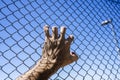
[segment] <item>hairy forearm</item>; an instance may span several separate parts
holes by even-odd
[[[32,70],[30,70],[24,74],[22,75],[18,78],[15,80],[48,80],[49,77],[56,72],[59,68],[60,67],[55,66],[55,64],[51,62],[46,59],[43,58],[39,60],[36,65],[32,68],[30,69]]]
[[[48,59],[43,59],[43,58],[40,61],[38,61],[37,65],[33,67],[32,71],[33,71],[33,75],[35,75],[36,76],[36,80],[48,80],[49,77],[52,75],[60,68],[55,65],[56,64],[51,62],[51,61],[49,61]],[[37,75],[37,76],[36,75]]]

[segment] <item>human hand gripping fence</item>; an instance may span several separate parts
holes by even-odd
[[[57,72],[58,69],[67,65],[73,62],[78,60],[78,56],[73,52],[70,52],[70,48],[71,42],[72,42],[74,38],[73,35],[69,35],[69,36],[66,40],[65,37],[66,28],[65,27],[61,27],[60,34],[60,36],[58,36],[58,28],[56,27],[52,27],[52,35],[49,34],[49,27],[46,25],[44,28],[45,36],[46,36],[43,49],[42,50],[42,56],[41,58],[34,67],[16,79],[17,80],[48,80],[48,78],[56,72]]]

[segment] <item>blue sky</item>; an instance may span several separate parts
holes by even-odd
[[[49,25],[51,30],[51,26],[56,26],[60,29],[61,26],[66,26],[67,28],[66,35],[66,39],[69,34],[73,34],[75,38],[74,42],[71,46],[71,51],[75,51],[78,55],[79,56],[79,60],[59,70],[56,74],[51,77],[51,79],[57,79],[64,80],[62,79],[71,80],[109,80],[107,79],[116,80],[114,79],[119,80],[120,78],[120,67],[119,69],[120,59],[119,52],[116,51],[116,48],[112,31],[109,24],[103,27],[101,24],[102,21],[108,19],[112,19],[112,22],[115,28],[116,36],[118,40],[118,46],[120,47],[119,45],[120,41],[120,31],[119,27],[120,23],[119,17],[120,11],[119,12],[120,4],[118,3],[112,1],[114,0],[93,0],[95,1],[87,0],[66,0],[68,1],[62,0],[42,0],[44,1],[38,0],[1,0],[0,3],[0,58],[0,80],[13,80],[22,73],[26,72],[30,67],[32,67],[35,63],[40,57],[42,52],[41,51],[42,45],[43,47],[44,37],[43,26],[47,24],[48,25]]]

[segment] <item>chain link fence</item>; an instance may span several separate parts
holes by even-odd
[[[67,28],[67,32],[66,37],[70,34],[74,35],[75,39],[71,47],[71,50],[76,52],[79,56],[79,60],[61,69],[48,80],[120,80],[120,44],[120,9],[120,1],[118,0],[0,0],[0,80],[14,80],[20,75],[30,69],[37,61],[41,56],[41,49],[43,45],[44,39],[43,25],[50,25],[50,29],[53,26],[57,26],[60,30],[60,26],[66,26]],[[110,20],[111,18],[111,22],[103,26],[101,26],[101,22],[105,20]],[[112,28],[111,26],[112,23]]]

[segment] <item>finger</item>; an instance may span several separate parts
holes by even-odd
[[[74,36],[72,35],[71,35],[67,38],[69,44],[72,44],[70,43],[74,40]]]
[[[61,27],[60,34],[60,39],[64,39],[66,30],[66,27]]]
[[[49,37],[49,29],[48,25],[45,25],[44,28],[45,35],[48,40]]]
[[[52,27],[52,37],[53,39],[57,39],[58,37],[58,28],[56,27]]]

